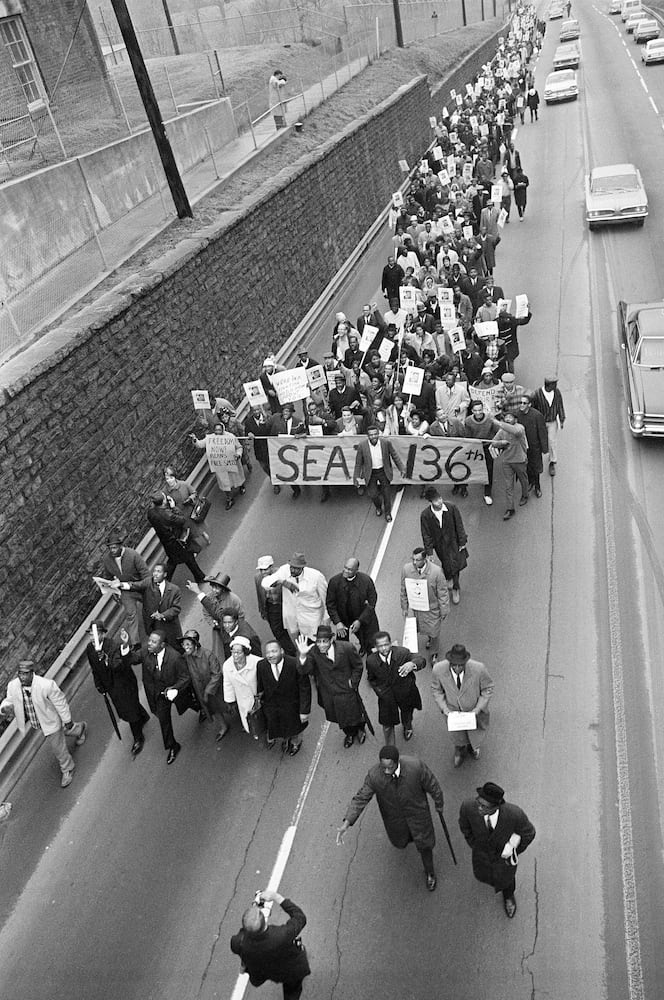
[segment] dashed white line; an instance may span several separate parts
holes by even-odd
[[[655,114],[659,115],[659,112],[656,104],[651,95],[649,98],[650,103],[655,113]]]

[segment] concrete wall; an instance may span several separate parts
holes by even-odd
[[[96,599],[89,575],[98,571],[106,533],[117,524],[125,528],[129,545],[144,534],[148,493],[159,480],[161,465],[176,460],[185,474],[198,457],[185,442],[192,420],[190,389],[204,386],[237,400],[240,383],[259,374],[263,356],[285,340],[389,200],[402,178],[397,161],[404,157],[413,165],[429,144],[432,106],[425,77],[408,85],[311,154],[306,155],[258,189],[243,212],[227,212],[212,224],[199,230],[88,309],[56,329],[0,369],[0,589],[4,625],[0,637],[0,687],[28,652],[46,667]],[[459,89],[491,54],[487,46],[458,73],[451,74],[445,86]],[[275,253],[256,254],[256,233],[276,234]],[[255,315],[265,315],[266,323],[256,326]]]
[[[95,228],[106,228],[156,192],[158,178],[164,188],[166,184],[151,133],[143,132],[79,157],[0,186],[0,244],[3,248],[3,266],[0,272],[0,298],[10,298],[91,239]],[[167,122],[167,130],[180,168],[184,173],[207,155],[206,127],[214,150],[221,149],[237,135],[230,100],[224,99]]]

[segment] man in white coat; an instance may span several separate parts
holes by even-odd
[[[7,688],[7,695],[0,705],[0,713],[6,718],[15,718],[19,730],[22,734],[31,728],[42,732],[62,771],[61,787],[67,787],[72,781],[75,764],[67,746],[66,736],[74,737],[77,747],[86,741],[87,722],[72,723],[70,708],[65,696],[55,681],[35,674],[33,661],[25,660],[19,663],[18,676],[10,681]]]
[[[295,552],[289,562],[280,566],[278,570],[262,579],[261,585],[266,591],[278,584],[282,586],[282,612],[284,625],[296,646],[298,635],[314,640],[319,625],[330,622],[326,611],[327,581],[320,571],[307,566],[304,554]]]

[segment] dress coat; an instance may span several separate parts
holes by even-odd
[[[335,624],[341,623],[348,627],[355,621],[359,621],[360,625],[357,635],[362,650],[370,650],[375,634],[380,629],[375,610],[377,599],[377,593],[371,575],[358,571],[352,581],[346,579],[342,573],[333,576],[328,583],[326,606],[331,621]]]
[[[34,674],[30,688],[33,705],[42,733],[46,736],[57,732],[72,721],[70,709],[64,694],[54,680]],[[6,696],[1,703],[3,708],[10,706],[14,711],[14,715],[18,729],[22,734],[32,728],[25,712],[21,680],[16,677],[8,682]]]
[[[300,663],[299,669],[302,674],[313,674],[317,689],[318,704],[323,708],[327,720],[338,724],[341,729],[363,726],[365,720],[357,693],[363,670],[362,659],[351,643],[335,639],[330,648],[333,652],[334,662],[314,644],[308,652],[304,663]]]
[[[488,830],[484,818],[480,813],[475,799],[470,799],[463,802],[460,809],[459,824],[462,833],[472,852],[473,873],[477,880],[493,886],[496,892],[510,885],[515,875],[515,866],[500,856],[511,835],[515,833],[521,836],[521,841],[516,850],[517,855],[522,854],[534,839],[536,834],[534,827],[523,810],[514,804],[504,802],[499,808],[498,818],[495,829]]]
[[[356,453],[356,460],[354,472],[354,479],[363,479],[367,484],[373,471],[372,467],[370,445],[368,439],[358,445]],[[383,472],[386,480],[391,483],[393,479],[393,462],[401,472],[403,472],[402,464],[393,445],[388,439],[381,437],[379,441],[383,463]]]
[[[183,656],[167,645],[164,649],[164,656],[161,671],[157,665],[157,656],[149,651],[145,645],[140,652],[133,652],[129,651],[125,654],[121,654],[125,664],[134,663],[142,663],[142,677],[145,693],[151,712],[155,715],[158,700],[164,691],[170,688],[176,688],[180,693],[174,702],[180,715],[189,705],[187,694],[191,687],[190,677]]]
[[[418,671],[426,667],[426,658],[401,646],[393,645],[389,653],[387,662],[376,652],[369,653],[366,660],[367,678],[378,699],[379,723],[384,726],[397,726],[400,721],[400,710],[409,712],[422,709],[422,702],[413,671],[402,678],[399,674],[399,667],[408,662],[415,662]]]
[[[465,665],[461,689],[458,689],[447,658],[434,664],[432,671],[431,689],[434,700],[445,717],[451,711],[475,711],[477,718],[477,730],[449,732],[450,737],[455,746],[469,744],[475,749],[483,743],[489,726],[490,716],[488,705],[494,689],[494,683],[483,663],[469,659]]]
[[[435,553],[440,560],[446,579],[451,580],[453,576],[465,568],[467,564],[467,553],[464,548],[467,543],[467,537],[459,509],[454,504],[443,504],[441,524],[429,505],[421,513],[420,520],[422,543],[428,555]]]
[[[306,924],[306,917],[302,910],[289,899],[284,899],[280,905],[290,918],[284,925],[269,924],[260,934],[248,935],[243,929],[231,938],[230,946],[232,952],[241,958],[243,967],[248,972],[251,985],[258,987],[268,980],[275,982],[297,983],[310,973],[306,951],[295,942]]]
[[[260,658],[248,652],[245,658],[245,666],[238,670],[231,656],[223,664],[223,690],[225,702],[230,703],[236,702],[243,728],[248,732],[247,714],[253,706],[257,690],[257,665]]]
[[[93,642],[87,643],[86,653],[97,691],[108,694],[119,718],[130,723],[147,722],[149,717],[139,700],[138,685],[134,671],[130,663],[121,656],[119,641],[108,636],[102,641],[102,651],[97,651]]]
[[[147,635],[156,630],[164,631],[169,646],[179,650],[179,637],[182,633],[179,617],[181,609],[181,592],[178,586],[168,581],[164,582],[164,592],[162,596],[159,586],[150,579],[130,584],[132,591],[141,593],[142,599],[143,624]],[[155,620],[151,617],[156,611],[165,615],[165,620]]]
[[[435,776],[425,763],[413,756],[401,755],[399,762],[400,774],[396,780],[384,773],[380,764],[376,765],[368,772],[363,785],[353,798],[346,812],[345,820],[352,827],[375,794],[388,838],[395,847],[404,849],[412,840],[419,850],[433,848],[435,844],[435,834],[427,794],[432,797],[437,812],[442,813],[444,804],[443,790]]]
[[[220,624],[225,610],[237,610],[239,622],[244,621],[245,615],[242,603],[239,597],[229,590],[220,592],[216,590],[199,598],[207,618],[212,621],[212,650],[221,662],[228,658],[230,651],[226,652],[222,634],[224,630]]]
[[[528,447],[527,462],[528,471],[537,474],[543,473],[543,454],[547,454],[549,450],[548,431],[544,417],[538,409],[531,407],[527,413],[520,412],[516,414],[518,422],[525,428]]]
[[[214,713],[221,714],[224,709],[222,691],[222,666],[215,653],[198,647],[193,654],[184,653],[184,658],[198,704],[208,720]]]
[[[434,638],[439,635],[441,625],[449,612],[449,595],[445,577],[441,569],[429,560],[424,573],[420,574],[411,561],[405,564],[402,570],[400,599],[402,612],[408,615],[409,609],[405,579],[425,579],[427,583],[427,590],[429,606],[429,611],[418,610],[414,612],[417,624],[417,632]]]
[[[268,738],[289,738],[299,733],[306,725],[300,721],[300,715],[309,715],[311,707],[311,685],[309,676],[302,674],[298,671],[296,658],[285,654],[278,682],[275,678],[271,665],[267,659],[260,659],[257,666],[258,693],[263,695],[262,705],[267,723]]]

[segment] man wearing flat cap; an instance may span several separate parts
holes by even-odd
[[[516,912],[515,887],[517,860],[535,838],[536,830],[521,808],[505,801],[503,788],[493,782],[487,782],[476,790],[477,796],[462,803],[460,811],[459,824],[462,833],[472,852],[473,872],[477,880],[493,886],[496,893],[502,892],[505,912],[509,918],[513,918]]]
[[[379,763],[370,769],[361,788],[352,799],[337,833],[337,844],[341,846],[346,830],[354,824],[375,795],[389,840],[397,848],[404,849],[410,842],[414,842],[422,860],[428,891],[436,890],[437,881],[433,861],[433,848],[435,844],[435,834],[427,796],[432,798],[437,812],[442,816],[444,805],[443,791],[436,777],[424,762],[413,756],[400,755],[398,749],[392,745],[387,745],[379,752]]]
[[[315,643],[311,646],[306,638],[298,639],[297,644],[301,674],[314,674],[319,704],[323,709],[327,720],[336,723],[345,733],[344,748],[351,748],[356,737],[359,745],[366,741],[364,709],[358,694],[358,690],[363,670],[362,658],[350,643],[335,638],[330,625],[321,625],[317,628]]]
[[[445,653],[445,658],[433,665],[431,686],[433,697],[444,717],[454,748],[454,767],[460,767],[467,755],[479,760],[481,746],[489,726],[488,704],[493,693],[494,684],[483,663],[471,659],[469,652],[463,644],[456,643]],[[454,729],[454,715],[459,712],[472,713],[475,718],[475,727],[461,731]]]
[[[308,566],[304,553],[296,552],[291,557],[289,561],[262,579],[261,585],[266,592],[276,585],[281,586],[282,596],[282,612],[284,625],[295,645],[299,635],[311,639],[315,636],[317,627],[328,620],[326,607],[327,581],[320,571]]]

